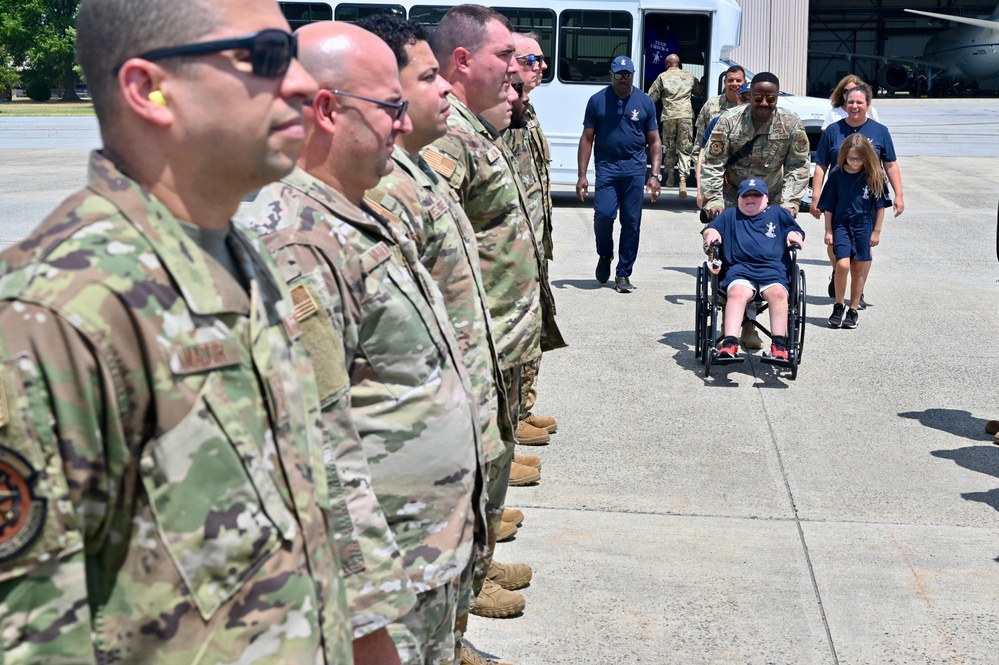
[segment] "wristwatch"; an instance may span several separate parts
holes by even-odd
[[[660,173],[655,173],[650,176],[656,178],[661,184],[662,178],[662,174]]]

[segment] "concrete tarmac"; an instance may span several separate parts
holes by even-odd
[[[541,456],[545,464],[540,485],[510,489],[508,502],[527,517],[515,541],[498,545],[498,561],[530,563],[535,571],[523,616],[505,620],[472,618],[468,635],[477,648],[516,664],[914,663],[995,664],[999,645],[999,449],[984,432],[985,420],[998,418],[996,338],[999,272],[995,249],[999,172],[994,153],[999,119],[997,101],[877,100],[878,111],[895,136],[907,207],[901,218],[887,218],[866,291],[869,303],[856,330],[829,330],[828,269],[820,222],[803,212],[798,218],[808,235],[800,258],[807,275],[807,324],[802,365],[794,382],[754,357],[741,365],[714,369],[709,379],[693,356],[695,272],[703,257],[693,200],[680,201],[672,189],[645,209],[634,293],[625,296],[595,282],[591,204],[558,206],[551,277],[568,348],[545,355],[536,412],[559,418],[559,431],[548,446],[519,446],[519,452]],[[85,152],[74,140],[69,148],[0,147],[0,238],[17,239],[84,179]]]

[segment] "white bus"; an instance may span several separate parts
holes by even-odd
[[[665,55],[677,52],[685,69],[702,79],[710,96],[722,93],[724,73],[731,63],[726,57],[739,42],[742,11],[735,0],[551,0],[545,8],[530,0],[494,0],[496,10],[505,15],[517,30],[537,32],[548,67],[541,87],[530,96],[551,147],[553,183],[575,185],[577,172],[576,156],[586,102],[593,93],[610,83],[610,63],[614,57],[626,54],[636,63],[635,85],[647,91],[665,66]],[[372,14],[388,13],[423,23],[432,29],[456,2],[449,1],[433,4],[411,0],[360,0],[344,1],[286,0],[278,2],[293,29],[312,21],[333,20],[353,22]],[[815,148],[827,106],[815,105],[816,100],[788,95],[781,97],[781,104],[800,113]],[[694,98],[695,112],[705,100]]]

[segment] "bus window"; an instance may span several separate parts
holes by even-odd
[[[431,29],[435,29],[443,17],[453,7],[449,6],[413,6],[410,10],[409,19],[422,24]]]
[[[610,64],[614,57],[622,55],[633,57],[631,52],[633,19],[631,13],[619,11],[566,10],[561,13],[559,19],[558,58],[557,66],[559,80],[566,83],[610,83]]]
[[[304,25],[317,21],[327,21],[333,19],[333,13],[331,5],[324,3],[301,3],[279,2],[279,5],[292,30],[294,30]]]
[[[400,5],[358,4],[340,4],[336,7],[334,20],[353,23],[368,17],[386,14],[402,18],[405,18],[406,13],[404,7]]]
[[[496,11],[508,18],[516,31],[521,32],[533,32],[538,35],[538,39],[542,52],[546,57],[548,69],[544,71],[542,81],[547,83],[553,80],[555,69],[554,28],[556,15],[554,11],[542,9],[517,9],[502,7],[495,7]]]

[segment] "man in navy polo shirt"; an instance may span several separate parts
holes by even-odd
[[[598,259],[595,278],[601,283],[608,282],[613,254],[613,226],[620,207],[621,228],[615,286],[618,293],[629,293],[635,290],[629,279],[637,255],[644,191],[650,191],[653,203],[660,193],[660,165],[662,154],[654,104],[647,94],[632,86],[635,69],[632,60],[626,56],[617,56],[611,63],[612,84],[589,98],[584,117],[584,130],[579,143],[576,193],[580,200],[585,200],[589,185],[586,176],[590,156],[595,147],[596,188],[595,195],[594,229]],[[646,164],[651,164],[651,175],[646,179]]]

